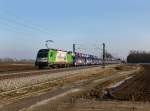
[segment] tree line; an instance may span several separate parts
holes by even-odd
[[[150,52],[143,51],[139,51],[134,50],[130,51],[129,55],[127,57],[127,62],[130,63],[150,63]]]
[[[31,59],[22,59],[8,58],[0,58],[0,63],[34,63],[35,60]]]

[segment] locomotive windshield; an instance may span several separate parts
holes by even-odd
[[[37,56],[39,58],[44,58],[48,57],[48,50],[42,49],[44,50],[40,50]]]

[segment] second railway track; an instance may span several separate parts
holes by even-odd
[[[18,78],[30,76],[34,76],[38,75],[49,74],[54,73],[67,71],[76,70],[90,68],[99,66],[101,65],[94,65],[92,66],[86,66],[74,67],[62,68],[52,69],[38,70],[23,71],[22,71],[10,73],[11,72],[6,73],[8,72],[2,73],[0,73],[0,80],[9,79],[14,78]]]

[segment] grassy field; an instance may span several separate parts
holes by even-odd
[[[0,73],[11,72],[23,71],[28,70],[34,70],[35,69],[34,64],[33,62],[13,62],[11,63],[7,62],[3,62],[1,63],[0,64]]]

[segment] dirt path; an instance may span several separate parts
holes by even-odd
[[[150,65],[142,65],[143,69],[143,71],[139,72],[132,78],[124,82],[124,83],[117,87],[109,89],[111,94],[114,98],[114,99],[121,100],[128,100],[133,101],[131,100],[138,101],[149,101],[150,103]]]

